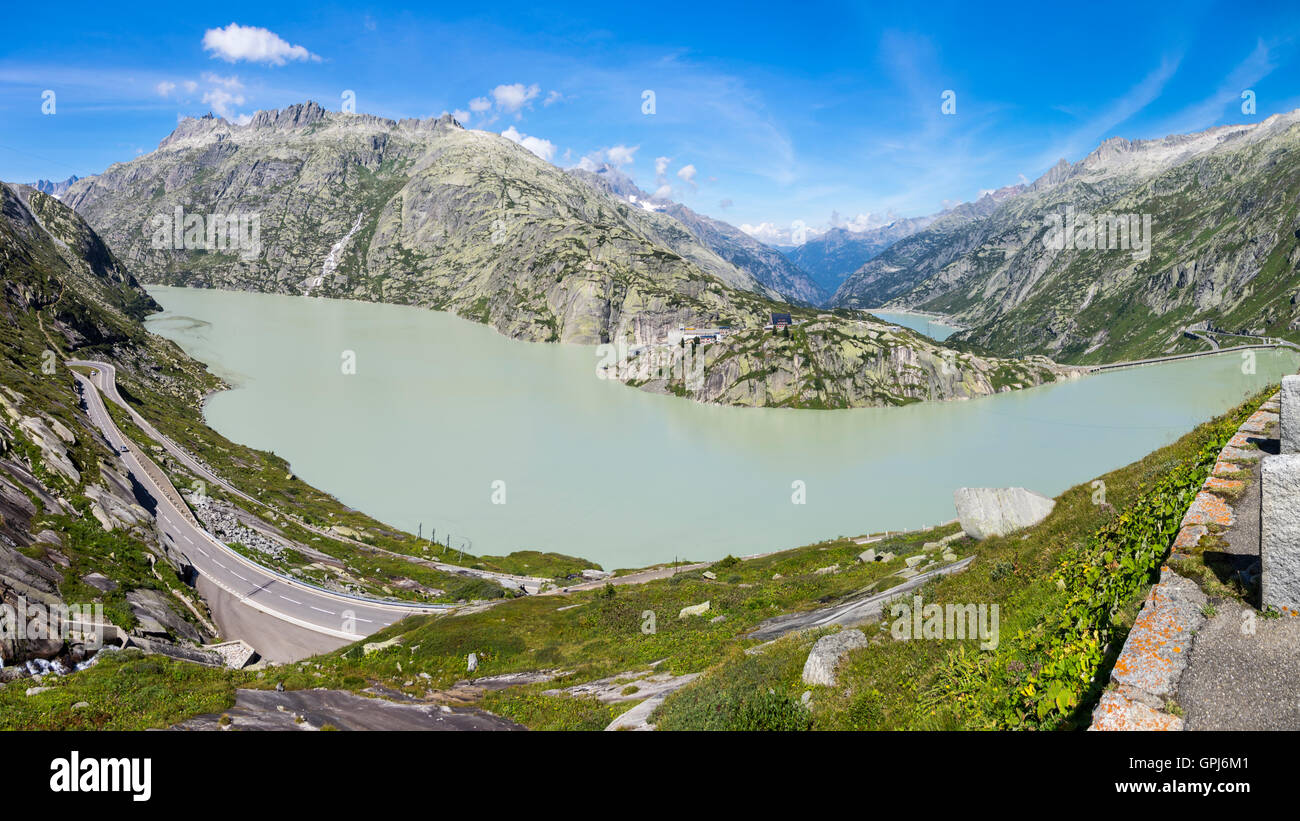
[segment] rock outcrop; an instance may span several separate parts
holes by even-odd
[[[1055,501],[1035,492],[1018,487],[1014,488],[960,488],[953,495],[960,523],[965,533],[975,539],[983,539],[993,536],[1001,536],[1038,523],[1047,517],[1055,506]]]
[[[802,672],[802,680],[808,684],[827,686],[835,686],[837,682],[835,670],[843,656],[852,650],[867,646],[869,642],[861,630],[847,629],[831,635],[820,638],[814,645],[807,659]]]

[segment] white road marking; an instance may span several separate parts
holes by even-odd
[[[189,537],[183,534],[182,533],[182,538],[187,542],[193,545],[194,543]]]
[[[202,553],[205,557],[210,557],[208,553],[201,547],[197,547],[197,548],[201,554]]]
[[[359,617],[354,617],[354,620],[362,622],[370,623],[374,622],[371,620]]]
[[[299,601],[297,601],[287,597],[281,595],[278,597],[295,604],[299,605],[303,604]]]
[[[238,572],[231,571],[232,575],[244,581],[248,582],[249,580],[245,577],[237,573]]]
[[[229,568],[224,565],[218,561],[214,560],[215,565],[216,564],[224,570]]]
[[[332,611],[326,610],[310,605],[311,609],[331,615],[337,615]]]

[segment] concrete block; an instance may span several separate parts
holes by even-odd
[[[1300,375],[1287,375],[1282,378],[1280,396],[1280,422],[1281,454],[1300,453]]]
[[[1260,552],[1262,564],[1262,601],[1265,608],[1270,606],[1292,614],[1300,613],[1300,454],[1283,454],[1263,458],[1260,509]]]

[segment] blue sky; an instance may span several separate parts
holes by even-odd
[[[233,118],[310,99],[337,111],[351,89],[358,111],[396,118],[469,111],[468,126],[510,132],[564,168],[586,159],[614,160],[647,191],[667,185],[674,199],[733,224],[826,226],[832,215],[919,215],[1040,174],[1061,157],[1076,162],[1106,137],[1151,138],[1227,123],[1250,122],[1300,107],[1297,43],[1300,13],[1293,4],[1180,3],[1142,8],[1132,3],[924,4],[760,3],[498,3],[407,11],[387,4],[237,3],[116,6],[112,4],[23,4],[7,9],[0,59],[0,179],[12,182],[90,174],[154,149],[182,116],[220,111]],[[956,114],[940,111],[946,89],[956,93]],[[55,114],[42,114],[43,91],[55,91]],[[1243,114],[1241,93],[1253,90],[1257,112]],[[655,113],[642,113],[644,90],[655,92]]]

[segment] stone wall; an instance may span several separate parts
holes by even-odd
[[[1204,612],[1208,600],[1197,584],[1166,568],[1162,568],[1160,581],[1152,588],[1111,672],[1111,684],[1093,713],[1091,730],[1183,730],[1183,720],[1171,703],[1189,659],[1195,635],[1206,619]],[[1243,481],[1231,477],[1266,454],[1256,446],[1268,437],[1270,428],[1279,423],[1279,396],[1273,396],[1249,417],[1222,449],[1215,464],[1186,513],[1170,552],[1177,557],[1197,547],[1213,525],[1220,529],[1231,528],[1235,522],[1232,508],[1225,496],[1243,488]]]

